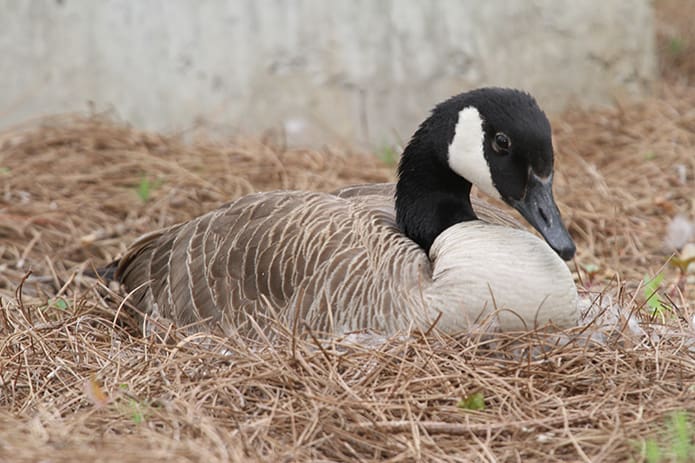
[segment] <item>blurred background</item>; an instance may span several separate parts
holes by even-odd
[[[469,88],[485,85],[513,86],[529,90],[550,113],[560,112],[570,104],[610,106],[616,98],[639,98],[648,93],[659,74],[658,54],[659,12],[671,11],[672,16],[691,18],[695,2],[655,0],[490,0],[441,0],[430,2],[411,0],[264,0],[146,1],[38,0],[0,0],[0,130],[43,115],[77,111],[107,111],[136,127],[170,133],[202,126],[226,134],[254,134],[271,130],[284,136],[290,145],[318,145],[331,142],[370,148],[404,142],[434,103]],[[682,59],[691,48],[685,37],[663,30],[671,58]]]

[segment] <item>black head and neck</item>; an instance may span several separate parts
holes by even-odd
[[[457,223],[477,219],[469,200],[472,183],[487,194],[501,199],[519,211],[530,224],[536,228],[559,256],[568,261],[574,256],[575,246],[562,221],[552,193],[553,151],[550,125],[546,116],[529,94],[517,90],[497,88],[483,88],[455,96],[437,105],[430,116],[420,125],[402,155],[398,171],[399,177],[396,189],[396,213],[399,226],[404,233],[428,252],[436,237],[447,228]]]

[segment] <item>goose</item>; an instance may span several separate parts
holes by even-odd
[[[575,245],[562,220],[552,192],[554,154],[549,121],[532,96],[520,90],[488,87],[462,93],[436,105],[402,152],[396,184],[353,185],[330,193],[302,191],[272,191],[247,195],[192,220],[141,236],[128,248],[122,258],[112,263],[113,277],[129,294],[130,301],[148,316],[199,330],[221,329],[225,335],[253,335],[276,324],[288,329],[340,334],[364,329],[390,334],[404,330],[436,328],[448,333],[466,331],[487,318],[497,330],[525,330],[550,323],[560,329],[578,324],[577,291],[566,262],[575,254]],[[520,228],[493,207],[470,199],[472,185],[516,209],[543,238]]]

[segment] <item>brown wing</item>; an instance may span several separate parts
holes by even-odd
[[[384,201],[376,197],[374,207],[329,194],[281,191],[250,195],[188,222],[144,236],[134,243],[120,262],[115,276],[131,294],[131,300],[147,313],[164,317],[182,326],[206,320],[212,324],[219,323],[225,331],[239,330],[250,331],[250,317],[263,326],[267,317],[288,321],[294,317],[289,308],[298,288],[306,297],[299,302],[295,296],[292,306],[303,317],[308,316],[314,300],[325,299],[332,308],[334,298],[347,298],[345,276],[356,273],[359,260],[370,262],[370,269],[361,269],[381,274],[370,279],[386,278],[383,268],[387,264],[373,257],[384,254],[382,247],[404,239],[395,228],[392,206],[376,204]],[[352,290],[357,291],[360,276],[354,275]],[[323,315],[312,312],[311,318],[319,318],[328,323]],[[364,294],[353,294],[351,301],[357,302]],[[370,294],[368,300],[377,302],[376,295]],[[424,255],[415,245],[414,252]],[[380,234],[388,237],[376,238]]]

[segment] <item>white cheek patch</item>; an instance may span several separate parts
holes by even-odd
[[[451,169],[459,175],[478,187],[482,191],[493,197],[499,198],[499,193],[493,184],[489,166],[484,156],[483,145],[484,140],[483,121],[476,107],[466,107],[460,111],[455,133],[449,148],[448,162]]]

